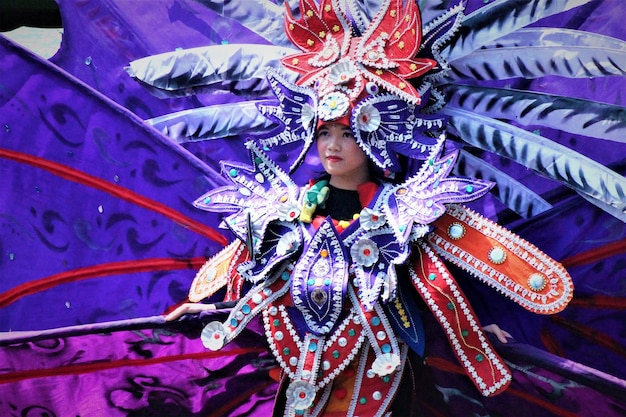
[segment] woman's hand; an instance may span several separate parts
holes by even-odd
[[[500,342],[505,344],[508,342],[507,338],[514,338],[508,332],[502,329],[496,324],[492,324],[487,326],[483,327],[483,330],[490,333],[494,334]]]
[[[165,318],[166,321],[171,321],[175,320],[179,318],[185,314],[196,314],[205,311],[211,310],[215,310],[216,308],[214,304],[190,303],[186,303],[181,305],[167,315]]]

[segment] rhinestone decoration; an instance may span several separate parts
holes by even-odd
[[[323,306],[326,302],[328,298],[328,294],[323,290],[318,288],[314,290],[313,290],[311,294],[311,298],[314,303],[319,306]]]
[[[489,252],[488,256],[489,260],[495,264],[501,264],[505,262],[506,258],[506,253],[503,248],[497,247],[493,247]]]
[[[539,273],[532,273],[528,279],[528,284],[529,288],[533,291],[538,292],[542,291],[546,286],[546,277]]]
[[[454,240],[458,240],[464,237],[466,232],[465,227],[461,223],[455,222],[450,225],[448,229],[448,236]]]

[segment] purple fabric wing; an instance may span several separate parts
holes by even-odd
[[[3,231],[0,236],[1,260],[0,304],[3,308],[0,323],[1,330],[30,330],[159,314],[185,297],[188,286],[198,265],[228,241],[215,229],[216,221],[193,207],[191,202],[205,190],[220,184],[219,175],[188,152],[147,126],[136,116],[52,65],[20,49],[4,39],[0,39],[0,64],[3,69],[0,109],[3,127],[0,131],[0,216]]]
[[[0,415],[37,415],[55,417],[84,415],[117,417],[144,416],[221,416],[270,415],[277,384],[269,375],[269,370],[275,365],[259,335],[252,331],[245,332],[225,349],[218,353],[206,350],[200,341],[201,321],[193,321],[165,324],[160,317],[91,325],[75,326],[43,332],[14,332],[0,338]],[[218,312],[209,316],[224,318],[226,314]]]

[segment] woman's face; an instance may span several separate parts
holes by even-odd
[[[331,176],[330,184],[338,188],[345,189],[355,189],[361,184],[369,180],[368,158],[361,148],[358,146],[350,128],[344,125],[336,123],[327,123],[318,128],[316,141],[318,153],[322,164],[326,172]]]

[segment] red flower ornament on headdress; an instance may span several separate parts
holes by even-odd
[[[312,0],[300,0],[301,17],[296,20],[288,8],[285,20],[285,27],[288,38],[304,52],[281,59],[284,66],[303,75],[296,84],[315,87],[320,97],[320,119],[331,120],[341,117],[362,98],[369,82],[402,98],[412,104],[420,104],[420,94],[407,80],[424,74],[436,66],[436,61],[430,59],[414,58],[421,43],[421,21],[418,8],[414,2],[408,2],[403,7],[402,0],[385,2],[362,37],[353,36],[353,27],[340,2],[336,0],[322,0],[318,8]]]

